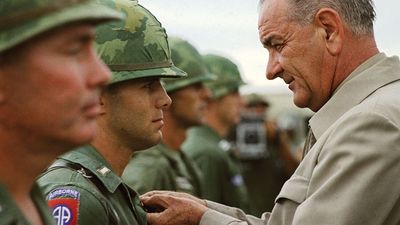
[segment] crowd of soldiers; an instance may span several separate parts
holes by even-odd
[[[296,106],[309,108],[316,113],[309,122],[309,130],[301,162],[291,154],[288,136],[264,119],[269,103],[258,96],[250,95],[245,102],[238,90],[244,83],[237,66],[225,56],[210,54],[203,55],[187,40],[169,36],[158,19],[136,0],[1,0],[0,10],[0,225],[140,225],[289,224],[400,224],[400,182],[395,179],[400,168],[400,101],[398,97],[400,81],[400,63],[397,57],[389,57],[379,52],[375,44],[372,24],[375,14],[371,0],[349,0],[348,5],[331,0],[302,3],[290,0],[260,0],[259,38],[270,54],[266,73],[268,79],[282,78],[294,93],[293,99]]]

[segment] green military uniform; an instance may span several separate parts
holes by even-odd
[[[100,225],[111,224],[142,225],[146,224],[146,214],[140,203],[137,193],[122,182],[121,178],[113,172],[104,158],[92,146],[86,146],[70,152],[62,156],[43,174],[38,178],[38,183],[41,187],[55,218],[58,224],[83,224]]]
[[[53,209],[53,215],[59,224],[80,225],[114,224],[123,225],[146,225],[146,214],[140,203],[137,193],[122,182],[121,178],[116,175],[101,154],[92,147],[88,146],[73,151],[61,157],[39,179],[39,184],[46,194],[48,203]],[[157,19],[136,1],[124,0],[115,1],[101,0],[106,4],[125,14],[126,19],[122,21],[103,25],[98,27],[96,37],[96,47],[101,58],[112,71],[112,79],[108,87],[120,83],[142,78],[182,77],[187,74],[173,65],[171,55],[165,30]],[[140,98],[140,96],[133,96],[133,98]]]
[[[22,213],[17,206],[10,195],[4,187],[0,185],[0,225],[31,225],[24,217]],[[42,219],[43,225],[50,225],[54,224],[54,220],[50,213],[49,209],[45,200],[44,199],[42,194],[37,186],[35,185],[31,192],[31,196],[32,200],[37,207],[39,213]]]
[[[243,170],[242,171],[243,176],[249,195],[249,199],[251,203],[250,208],[251,214],[259,216],[266,211],[271,211],[275,203],[274,202],[280,191],[283,185],[288,178],[288,176],[284,172],[284,170],[280,164],[280,160],[276,154],[278,150],[276,146],[269,145],[269,151],[273,152],[269,157],[265,158],[261,158],[256,160],[246,161],[241,161]]]
[[[230,144],[216,133],[211,127],[204,125],[205,126],[195,127],[190,129],[187,138],[181,148],[197,163],[203,173],[204,179],[204,198],[224,204],[241,208],[248,211],[249,207],[247,189],[246,189],[240,169],[240,163],[231,150]],[[238,89],[244,83],[241,78],[240,73],[236,65],[227,58],[210,54],[202,57],[209,71],[213,74],[217,76],[216,80],[206,83],[212,94],[211,98],[215,100],[221,98]]]
[[[125,182],[140,193],[145,193],[152,190],[168,190],[184,192],[197,196],[201,196],[201,175],[199,169],[195,166],[193,161],[187,157],[185,153],[171,149],[163,144],[158,145],[145,151],[138,152],[132,159],[126,168],[122,177]]]
[[[202,176],[200,171],[191,159],[186,156],[182,151],[168,148],[165,144],[161,144],[150,149],[138,152],[133,157],[126,168],[122,177],[126,183],[141,193],[144,193],[153,190],[168,190],[186,192],[198,197],[202,197]],[[188,76],[183,79],[163,79],[164,86],[168,93],[202,82],[211,80],[216,77],[209,73],[202,60],[201,56],[195,48],[188,42],[176,37],[170,37],[169,41],[171,49],[171,56],[175,65],[187,72]]]
[[[233,206],[248,210],[249,207],[247,194],[247,190],[244,183],[238,163],[230,151],[230,144],[219,136],[211,127],[205,125],[203,126],[191,128],[188,133],[188,137],[182,147],[182,148],[196,163],[200,168],[204,175],[205,182],[204,191],[204,198],[210,200],[231,206]]]

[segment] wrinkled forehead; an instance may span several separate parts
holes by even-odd
[[[259,11],[258,28],[259,28],[267,23],[274,21],[280,21],[287,18],[288,8],[288,4],[287,0],[263,0],[261,4],[260,5]]]

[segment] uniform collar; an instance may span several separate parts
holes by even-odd
[[[86,169],[93,173],[101,182],[105,186],[109,192],[114,193],[118,186],[122,183],[122,179],[113,171],[111,167],[106,161],[102,155],[92,146],[88,145],[74,150],[64,155],[60,158],[79,164]]]
[[[383,53],[379,53],[366,61],[353,71],[339,86],[335,91],[333,95],[325,105],[317,112],[314,115],[309,122],[312,130],[317,140],[334,122],[353,107],[361,102],[372,93],[383,86],[387,85],[387,84],[400,79],[400,75],[398,72],[394,73],[391,70],[400,71],[400,65],[398,57],[388,57]]]

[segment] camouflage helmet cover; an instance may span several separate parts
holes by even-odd
[[[177,37],[169,37],[168,39],[171,49],[171,53],[172,59],[175,65],[186,72],[188,75],[187,77],[180,79],[163,79],[165,89],[169,92],[177,90],[197,83],[212,80],[214,80],[217,76],[210,74],[205,65],[201,56],[195,47],[187,41]]]
[[[246,104],[246,105],[250,107],[257,106],[261,105],[267,107],[270,105],[269,103],[262,95],[254,93],[252,93],[245,96]]]
[[[37,35],[67,23],[82,21],[94,21],[98,22],[121,18],[121,14],[103,5],[99,4],[94,0],[0,0],[0,52],[5,51]]]
[[[202,56],[207,67],[211,73],[217,75],[217,80],[207,83],[207,87],[209,88],[212,93],[212,98],[217,99],[224,96],[237,89],[242,85],[246,84],[242,79],[239,71],[237,66],[233,62],[227,58],[217,55],[210,54]]]
[[[154,15],[136,1],[124,0],[117,0],[115,3],[107,0],[101,0],[105,3],[115,8],[126,16],[124,20],[99,26],[97,32],[96,43],[98,52],[103,61],[109,66],[113,74],[111,84],[128,80],[146,77],[179,77],[186,76],[185,72],[174,66],[171,59],[171,54],[165,30]]]

